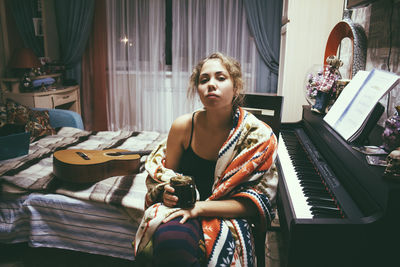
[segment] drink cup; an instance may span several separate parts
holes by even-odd
[[[178,201],[177,206],[181,208],[189,208],[193,207],[196,201],[196,192],[194,180],[189,176],[175,176],[170,179],[170,185],[174,188],[175,192],[175,194],[178,198]]]

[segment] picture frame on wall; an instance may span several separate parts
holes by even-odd
[[[43,29],[43,22],[42,18],[32,18],[33,20],[34,29],[35,33],[35,36],[44,36]]]

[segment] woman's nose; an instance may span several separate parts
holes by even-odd
[[[208,83],[209,90],[210,89],[215,89],[216,87],[216,82],[214,78],[211,78]]]

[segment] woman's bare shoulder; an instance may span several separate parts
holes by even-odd
[[[175,119],[171,126],[168,136],[169,141],[170,140],[174,140],[174,142],[178,142],[179,143],[183,146],[187,143],[188,139],[187,138],[190,134],[191,126],[192,114],[188,113],[190,114],[186,114],[182,115]]]
[[[190,131],[191,123],[191,114],[185,114],[175,119],[171,126],[168,136],[167,145],[167,155],[166,166],[174,170],[178,167],[179,160],[182,152],[185,148],[189,140]]]
[[[192,117],[192,113],[188,113],[180,116],[174,120],[174,121],[172,124],[170,132],[171,131],[179,131],[177,132],[186,131],[189,127],[190,129]]]

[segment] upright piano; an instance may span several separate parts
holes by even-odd
[[[383,177],[384,167],[368,165],[365,155],[356,150],[323,121],[323,115],[312,112],[308,106],[304,106],[301,122],[282,124],[279,142],[277,166],[279,175],[277,206],[285,248],[282,259],[283,266],[400,266],[400,183]]]

